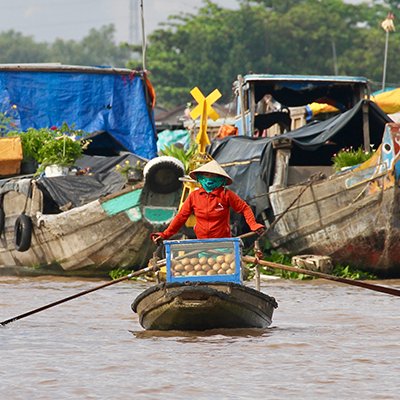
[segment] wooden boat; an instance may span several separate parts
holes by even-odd
[[[176,283],[162,283],[148,289],[137,297],[132,305],[132,310],[138,314],[140,323],[147,330],[197,330],[243,328],[266,328],[271,324],[273,312],[277,305],[275,299],[261,292],[241,284],[226,282],[211,283],[207,282],[194,282]]]
[[[0,251],[0,274],[26,274],[30,275],[53,274],[85,276],[106,276],[111,270],[119,268],[139,268],[146,265],[152,249],[148,239],[150,232],[165,227],[174,215],[180,197],[182,185],[178,179],[183,173],[183,166],[176,160],[169,158],[156,158],[156,140],[152,113],[151,86],[144,73],[126,69],[66,66],[55,64],[21,64],[17,65],[0,65],[0,87],[6,81],[7,90],[0,91],[0,114],[9,116],[7,122],[20,129],[60,126],[65,122],[92,134],[88,152],[76,162],[76,168],[91,171],[87,174],[73,174],[65,176],[33,176],[32,171],[20,170],[20,159],[14,172],[10,172],[10,160],[0,157]],[[116,170],[116,165],[128,162],[146,164],[142,176],[128,183]],[[36,109],[43,104],[52,105],[44,109]],[[20,99],[14,105],[13,99]]]
[[[237,87],[242,96],[250,99],[250,107],[238,113],[238,128],[247,129],[247,136],[227,138],[212,144],[211,155],[224,166],[234,181],[233,189],[255,207],[258,215],[270,227],[267,236],[274,248],[289,255],[312,254],[332,257],[333,262],[358,267],[384,277],[400,277],[400,210],[398,206],[400,198],[398,183],[400,166],[400,126],[391,122],[390,118],[374,103],[363,97],[368,95],[368,87],[363,79],[328,77],[297,77],[249,76]],[[305,101],[311,102],[317,98],[328,96],[332,102],[347,98],[350,103],[345,110],[336,109],[335,115],[321,117],[321,121],[297,127],[292,119],[292,132],[281,129],[269,136],[257,138],[253,136],[259,114],[255,115],[255,104],[268,93],[290,106],[303,106],[303,118],[305,123]],[[370,145],[374,145],[375,155],[367,162],[339,172],[333,170],[331,157],[341,149],[348,148],[370,150]],[[279,113],[294,111],[287,109]]]
[[[103,196],[86,204],[54,214],[43,213],[43,193],[33,181],[31,197],[15,191],[8,191],[3,197],[2,211],[5,215],[0,244],[0,275],[37,275],[48,274],[82,276],[107,276],[110,271],[117,268],[139,268],[145,266],[153,251],[149,239],[150,233],[168,223],[174,215],[176,209],[175,205],[179,200],[180,191],[163,194],[154,193],[142,182],[128,186],[114,193]],[[20,214],[27,202],[26,214]]]
[[[184,240],[165,241],[167,270],[165,283],[161,283],[148,289],[139,295],[132,304],[132,310],[138,314],[140,323],[145,329],[154,330],[198,330],[244,328],[266,328],[271,324],[273,312],[277,305],[275,299],[259,291],[246,286],[242,283],[241,256],[241,241],[237,238],[224,238],[220,239]]]

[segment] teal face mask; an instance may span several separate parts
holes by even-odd
[[[197,180],[206,192],[209,193],[215,189],[222,186],[226,184],[226,178],[221,176],[210,177],[206,177],[202,175],[198,174],[197,176]]]

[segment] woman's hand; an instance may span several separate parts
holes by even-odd
[[[265,227],[262,227],[258,228],[255,232],[256,234],[260,236],[265,232],[266,228]]]
[[[157,233],[152,233],[150,236],[151,240],[158,246],[163,241],[163,237],[162,237],[160,232],[155,232]]]

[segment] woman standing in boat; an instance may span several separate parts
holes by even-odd
[[[164,239],[168,239],[179,231],[192,213],[196,218],[196,223],[194,231],[198,239],[231,237],[230,222],[230,207],[236,212],[242,214],[251,230],[260,235],[264,232],[265,226],[256,222],[255,217],[249,205],[231,190],[226,189],[225,185],[229,185],[233,182],[230,177],[218,163],[217,161],[213,160],[190,172],[190,177],[200,183],[201,187],[191,192],[183,204],[179,212],[164,231],[151,234],[152,241],[157,244]]]

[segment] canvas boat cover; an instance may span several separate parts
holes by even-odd
[[[392,114],[400,112],[400,87],[395,89],[388,90],[381,92],[377,92],[372,94],[371,99],[378,104],[378,105],[384,112],[388,114]]]
[[[151,99],[152,87],[144,74],[132,70],[96,67],[47,66],[18,64],[20,65],[0,65],[0,113],[11,119],[11,124],[14,129],[25,131],[29,128],[59,127],[65,122],[70,126],[88,133],[106,131],[125,148],[131,152],[147,159],[151,159],[157,155],[155,128],[152,109],[153,97]]]
[[[219,162],[233,179],[233,184],[229,187],[256,209],[257,215],[268,208],[268,199],[266,195],[272,180],[274,161],[274,154],[272,146],[273,138],[259,138],[240,136],[236,136],[213,141],[209,148],[209,152],[213,158]],[[321,122],[315,122],[292,131],[279,135],[279,139],[286,138],[291,140],[293,145],[291,159],[307,161],[311,158],[311,151],[317,158],[318,163],[313,165],[331,165],[331,159],[325,160],[318,160],[322,146],[329,141],[334,142],[338,149],[349,147],[358,148],[363,145],[363,103],[368,106],[369,121],[371,144],[378,148],[382,140],[385,124],[393,121],[374,103],[367,100],[362,100],[353,108],[341,114]]]

